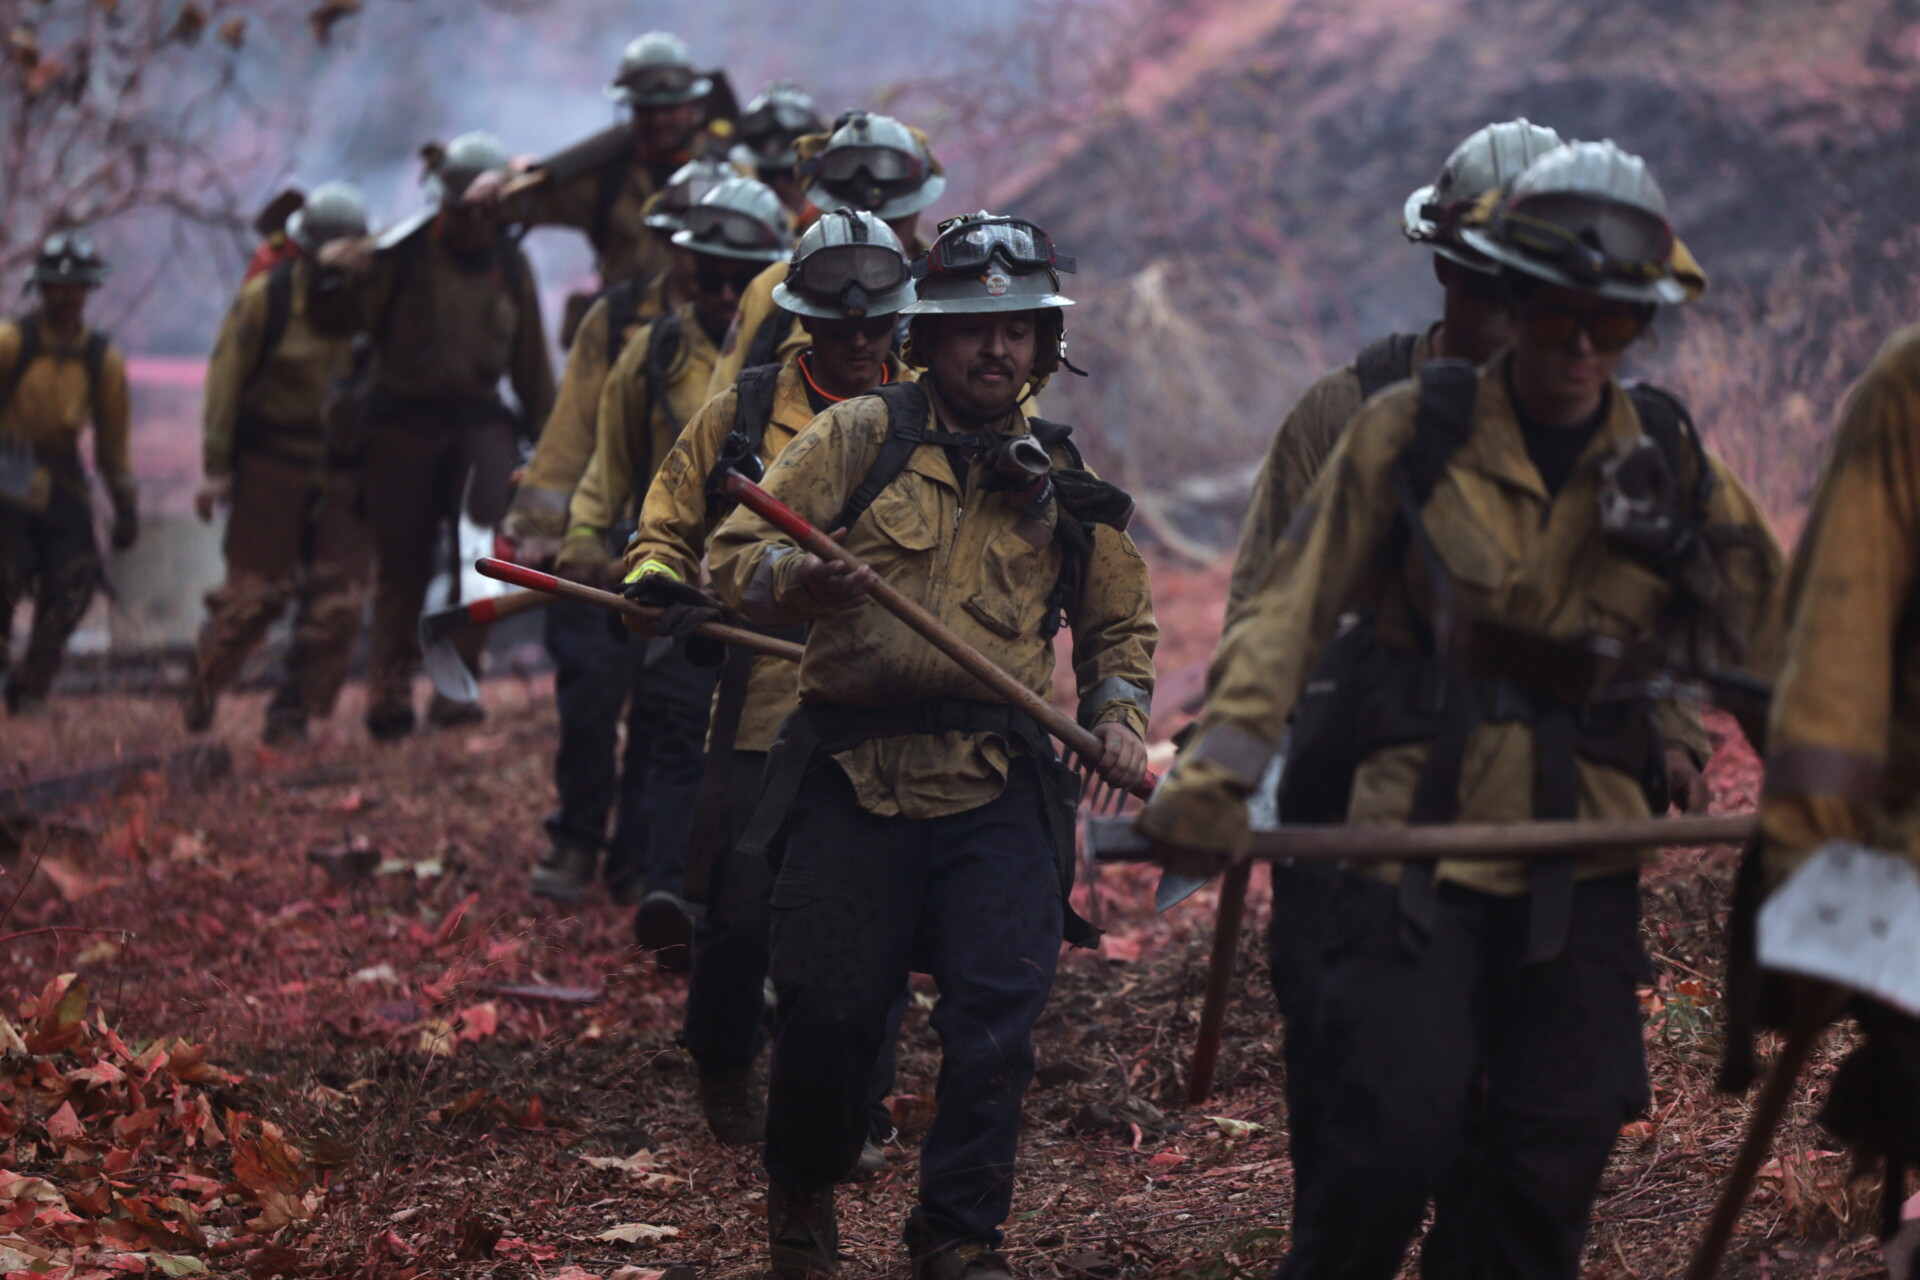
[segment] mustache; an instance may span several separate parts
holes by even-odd
[[[968,368],[969,375],[993,373],[1001,374],[1011,378],[1014,372],[1013,367],[1007,362],[996,360],[979,360],[970,364]]]

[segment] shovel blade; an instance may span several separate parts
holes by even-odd
[[[475,677],[450,641],[444,638],[423,644],[423,665],[437,693],[448,700],[464,703],[473,703],[479,701],[480,691]]]
[[[1757,923],[1757,957],[1762,967],[1831,981],[1920,1018],[1920,871],[1903,855],[1837,842],[1827,845],[1788,878],[1763,904]]]
[[[454,604],[422,614],[419,625],[419,635],[424,650],[429,648],[471,622],[469,606],[465,604]]]

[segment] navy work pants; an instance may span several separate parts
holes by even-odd
[[[1566,950],[1556,961],[1526,965],[1530,898],[1494,896],[1442,883],[1430,939],[1412,946],[1405,940],[1396,886],[1346,871],[1331,896],[1308,1050],[1317,1118],[1312,1173],[1301,1188],[1292,1246],[1277,1273],[1278,1280],[1389,1280],[1398,1270],[1430,1200],[1471,1161],[1468,1193],[1441,1198],[1434,1233],[1444,1239],[1445,1266],[1422,1272],[1483,1280],[1575,1280],[1596,1187],[1621,1125],[1646,1108],[1649,1092],[1637,990],[1647,964],[1638,938],[1639,880],[1632,874],[1581,882],[1575,888]]]
[[[607,852],[604,877],[609,884],[638,876],[650,886],[678,892],[683,880],[693,797],[704,763],[703,743],[715,674],[686,662],[683,642],[676,642],[650,667],[644,661],[649,642],[610,632],[604,610],[558,600],[547,608],[545,639],[555,666],[555,691],[560,723],[560,744],[554,771],[560,806],[545,824],[552,835]],[[618,731],[624,710],[628,729],[624,760],[617,759]],[[607,838],[608,815],[616,806],[612,839]]]
[[[733,849],[754,814],[767,757],[765,752],[734,752],[728,779],[725,820],[719,832],[725,846],[712,854],[717,860],[711,883],[712,902],[696,924],[692,972],[687,991],[681,1041],[704,1070],[731,1071],[749,1068],[764,1047],[765,1004],[764,987],[770,961],[771,901],[774,877],[765,855],[739,853]],[[883,1141],[893,1128],[886,1102],[895,1080],[894,1047],[910,993],[903,985],[889,1014],[885,1047],[873,1065],[869,1091],[871,1137]]]
[[[929,1018],[943,1048],[935,1118],[922,1146],[920,1200],[907,1225],[908,1247],[919,1256],[965,1240],[997,1244],[1011,1204],[1022,1101],[1035,1067],[1030,1032],[1049,995],[1064,927],[1061,884],[1035,768],[1021,760],[999,798],[961,814],[922,820],[878,816],[862,809],[840,767],[823,763],[800,788],[772,901],[772,975],[778,996],[765,1159],[771,1179],[806,1189],[836,1182],[850,1172],[868,1132],[869,1074],[886,1041],[888,1014],[912,969],[932,974],[940,996]]]

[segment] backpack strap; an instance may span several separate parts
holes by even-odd
[[[640,420],[642,432],[650,428],[655,409],[665,384],[675,374],[687,355],[688,347],[683,325],[676,313],[666,312],[651,323],[643,364],[646,389],[643,414]]]
[[[793,328],[796,321],[794,313],[782,309],[778,309],[764,320],[756,331],[745,356],[745,363],[748,367],[777,362],[779,349],[785,343]]]
[[[294,259],[288,258],[278,263],[271,269],[266,286],[267,312],[261,346],[253,365],[242,385],[244,389],[251,389],[261,380],[285,337],[289,325],[292,304]]]
[[[1676,394],[1649,383],[1636,382],[1627,386],[1626,390],[1639,416],[1643,430],[1663,452],[1675,478],[1685,476],[1690,463],[1696,475],[1687,516],[1696,522],[1704,519],[1716,484],[1716,479],[1689,408]]]
[[[1385,387],[1413,377],[1413,357],[1421,335],[1397,333],[1379,339],[1362,349],[1355,358],[1354,365],[1359,381],[1363,401],[1370,399]]]
[[[904,470],[914,451],[930,437],[925,427],[932,411],[924,390],[917,382],[902,381],[886,384],[867,393],[882,400],[887,410],[887,432],[878,454],[861,484],[855,489],[834,525],[834,529],[851,528],[868,509],[879,494]]]
[[[0,412],[4,412],[30,367],[39,357],[43,348],[43,338],[37,316],[29,315],[17,319],[15,323],[20,335],[20,342],[12,367],[0,385]]]
[[[608,308],[606,347],[608,369],[616,362],[623,348],[626,331],[637,319],[641,295],[641,282],[636,278],[623,281],[608,288],[603,296]]]
[[[705,489],[709,519],[717,519],[734,505],[724,494],[724,483],[729,472],[738,469],[757,483],[765,474],[759,458],[772,411],[778,379],[785,366],[781,364],[765,364],[744,369],[735,382],[736,406],[732,429],[723,441],[715,462],[706,479]]]

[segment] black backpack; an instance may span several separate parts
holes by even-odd
[[[765,475],[759,456],[770,419],[778,380],[784,365],[776,362],[746,367],[735,382],[736,404],[733,426],[723,442],[705,483],[708,517],[716,520],[734,504],[725,494],[725,483],[728,473],[737,470],[756,483]]]

